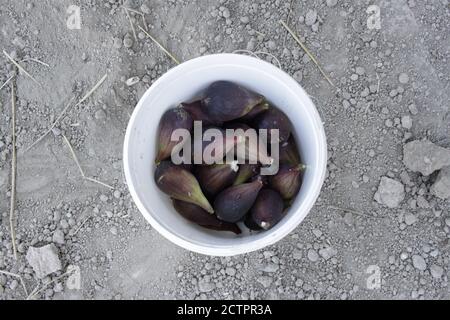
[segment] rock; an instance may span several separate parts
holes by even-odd
[[[141,5],[140,8],[142,12],[146,14],[150,14],[151,12],[151,11],[147,4],[146,5],[145,3]]]
[[[118,230],[117,227],[114,226],[110,228],[110,233],[114,235],[117,235],[118,234]]]
[[[257,281],[259,283],[265,288],[271,287],[270,286],[272,282],[272,278],[271,278],[267,276],[262,276],[258,278]]]
[[[408,74],[404,73],[401,73],[399,76],[399,82],[402,84],[407,84],[409,82],[409,78]]]
[[[270,264],[265,265],[262,269],[263,272],[270,273],[276,273],[274,272],[278,271],[279,267],[278,265],[273,263],[268,263]]]
[[[67,289],[72,290],[80,290],[81,288],[81,274],[80,267],[76,265],[69,265],[67,268],[67,272],[71,274],[67,277],[66,284]]]
[[[33,247],[29,248],[27,253],[26,258],[28,262],[33,269],[37,277],[41,279],[50,274],[58,271],[62,269],[61,262],[59,258],[59,252],[54,244],[50,244],[39,248]]]
[[[437,197],[445,200],[450,198],[450,166],[443,168],[440,172],[435,182],[432,186],[430,190],[431,194],[432,194]]]
[[[326,3],[327,6],[329,7],[333,7],[337,4],[337,0],[327,0]]]
[[[405,221],[406,225],[408,225],[409,226],[414,224],[418,220],[416,216],[415,215],[411,213],[407,213],[405,216]]]
[[[418,255],[413,255],[412,258],[413,266],[417,269],[422,271],[426,270],[427,266],[425,260],[422,256]]]
[[[330,246],[331,247],[329,247],[319,250],[319,254],[323,259],[328,260],[337,254],[337,253],[336,249],[335,249]]]
[[[412,121],[411,117],[407,115],[405,116],[403,116],[401,120],[402,127],[409,130],[410,129],[411,129],[413,124]]]
[[[300,260],[302,257],[302,252],[300,250],[296,249],[294,250],[292,255],[295,260]]]
[[[443,167],[450,166],[450,150],[438,146],[427,140],[416,140],[406,144],[403,149],[403,161],[406,167],[412,171],[421,173],[422,175],[427,176],[438,170],[442,169]]]
[[[446,218],[445,220],[445,224],[449,227],[450,227],[450,218]]]
[[[226,268],[225,273],[226,271],[226,274],[233,277],[233,275],[234,277],[236,273],[236,269],[229,267],[230,268]]]
[[[64,232],[62,230],[58,229],[53,233],[53,235],[52,239],[54,243],[62,245],[66,242],[65,241]]]
[[[303,74],[301,70],[299,70],[295,72],[293,76],[294,78],[297,82],[301,82],[303,79]]]
[[[240,21],[245,24],[248,24],[250,21],[249,17],[245,16],[244,16],[240,18]]]
[[[15,279],[14,279],[10,282],[9,287],[10,289],[14,291],[18,286],[19,284],[17,280]]]
[[[355,68],[355,71],[359,76],[364,75],[365,71],[366,70],[362,67],[359,66]]]
[[[408,107],[409,110],[411,114],[416,115],[418,114],[418,110],[415,104],[410,104]]]
[[[106,112],[102,109],[100,109],[96,111],[94,115],[95,119],[100,120],[102,120],[106,118],[107,117]]]
[[[305,19],[305,23],[307,26],[311,26],[316,22],[317,18],[317,12],[314,10],[309,10],[306,14]]]
[[[386,177],[382,177],[378,190],[375,194],[374,198],[379,204],[384,205],[390,208],[394,208],[398,207],[403,200],[405,196],[405,192],[403,184],[393,179]]]
[[[126,80],[126,84],[128,87],[132,86],[136,84],[140,81],[140,78],[136,76],[132,77]]]
[[[134,42],[131,37],[127,36],[125,37],[124,37],[123,41],[123,45],[127,48],[131,48],[133,46]]]
[[[444,272],[443,268],[437,265],[434,264],[430,266],[430,270],[432,277],[436,279],[440,279],[442,276]]]
[[[199,289],[199,291],[203,293],[207,293],[213,291],[216,287],[214,283],[202,280],[203,281],[199,281],[198,285]]]
[[[307,254],[308,258],[311,262],[317,262],[319,258],[319,256],[317,252],[315,250],[311,249],[310,249]]]

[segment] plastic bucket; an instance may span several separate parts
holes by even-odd
[[[123,155],[125,176],[132,197],[143,216],[159,233],[172,242],[190,251],[213,256],[231,256],[251,252],[273,244],[285,237],[302,222],[313,206],[320,192],[326,174],[327,152],[326,139],[321,119],[313,103],[298,83],[286,73],[271,64],[253,57],[234,54],[216,54],[193,59],[170,70],[153,84],[139,101],[129,122],[125,138]],[[169,197],[160,192],[154,181],[154,162],[159,121],[166,110],[177,106],[182,102],[191,100],[213,82],[219,80],[227,80],[236,82],[264,95],[268,100],[287,114],[293,124],[295,137],[299,145],[299,150],[307,168],[304,175],[302,189],[282,221],[271,230],[252,234],[245,232],[239,236],[226,232],[219,232],[207,230],[190,223],[180,216],[173,208]]]

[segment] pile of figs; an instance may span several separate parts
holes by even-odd
[[[288,208],[300,190],[305,167],[301,161],[295,140],[291,134],[292,130],[291,124],[286,115],[267,101],[263,96],[232,82],[226,81],[219,81],[211,84],[202,94],[202,98],[190,103],[182,103],[179,107],[168,110],[162,117],[158,133],[155,179],[158,188],[172,199],[175,210],[187,220],[204,228],[221,231],[227,231],[239,234],[244,226],[253,231],[269,230],[282,220]],[[204,128],[215,128],[223,131],[227,129],[242,128],[267,129],[270,138],[271,129],[279,129],[279,169],[275,175],[261,175],[261,168],[268,165],[270,158],[267,153],[261,152],[260,148],[253,149],[249,147],[246,154],[257,158],[256,165],[237,160],[220,164],[200,164],[192,165],[193,162],[176,165],[172,162],[171,154],[178,142],[171,139],[173,131],[180,128],[193,132],[194,121],[201,121]],[[238,139],[234,139],[233,144],[244,143]],[[225,145],[225,141],[213,141],[217,143]]]

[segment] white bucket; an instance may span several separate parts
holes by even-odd
[[[319,195],[326,174],[327,152],[326,138],[320,117],[310,98],[296,81],[283,71],[264,61],[248,56],[233,54],[216,54],[193,59],[178,66],[169,71],[154,83],[146,92],[137,105],[131,118],[126,132],[123,155],[125,175],[130,192],[139,210],[150,224],[167,239],[184,248],[198,253],[215,256],[231,256],[251,252],[273,244],[282,239],[300,224],[310,211]],[[226,232],[211,231],[197,226],[185,220],[173,209],[170,199],[158,189],[154,181],[155,159],[158,126],[163,113],[168,109],[176,107],[182,102],[191,100],[213,82],[218,80],[227,80],[235,82],[264,95],[271,102],[287,114],[293,124],[295,136],[303,162],[307,165],[300,193],[282,221],[271,230],[252,234],[245,232],[239,236]]]

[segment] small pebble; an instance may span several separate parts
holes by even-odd
[[[409,81],[409,76],[405,73],[401,73],[399,76],[399,82],[402,84],[407,84]]]
[[[135,76],[133,77],[132,77],[126,80],[126,85],[130,87],[131,86],[135,85],[136,84],[140,81],[140,78],[136,76]]]
[[[412,128],[412,123],[413,125],[411,117],[407,115],[408,116],[403,116],[401,120],[402,126],[403,128],[408,129],[408,130]]]
[[[131,48],[133,46],[134,42],[132,38],[128,36],[126,36],[123,40],[123,45],[127,48]]]
[[[96,120],[101,120],[105,119],[107,115],[106,116],[106,112],[102,109],[100,109],[96,111],[94,115]]]
[[[413,255],[412,258],[413,266],[417,269],[421,271],[422,271],[426,270],[427,266],[425,260],[422,256],[418,255]]]
[[[306,14],[305,19],[305,23],[307,26],[311,26],[316,22],[317,18],[317,12],[314,10],[309,10]]]
[[[319,258],[319,256],[317,252],[315,250],[311,249],[310,249],[307,254],[308,258],[311,262],[317,262]]]
[[[326,3],[328,7],[333,7],[337,4],[337,0],[327,0]]]

